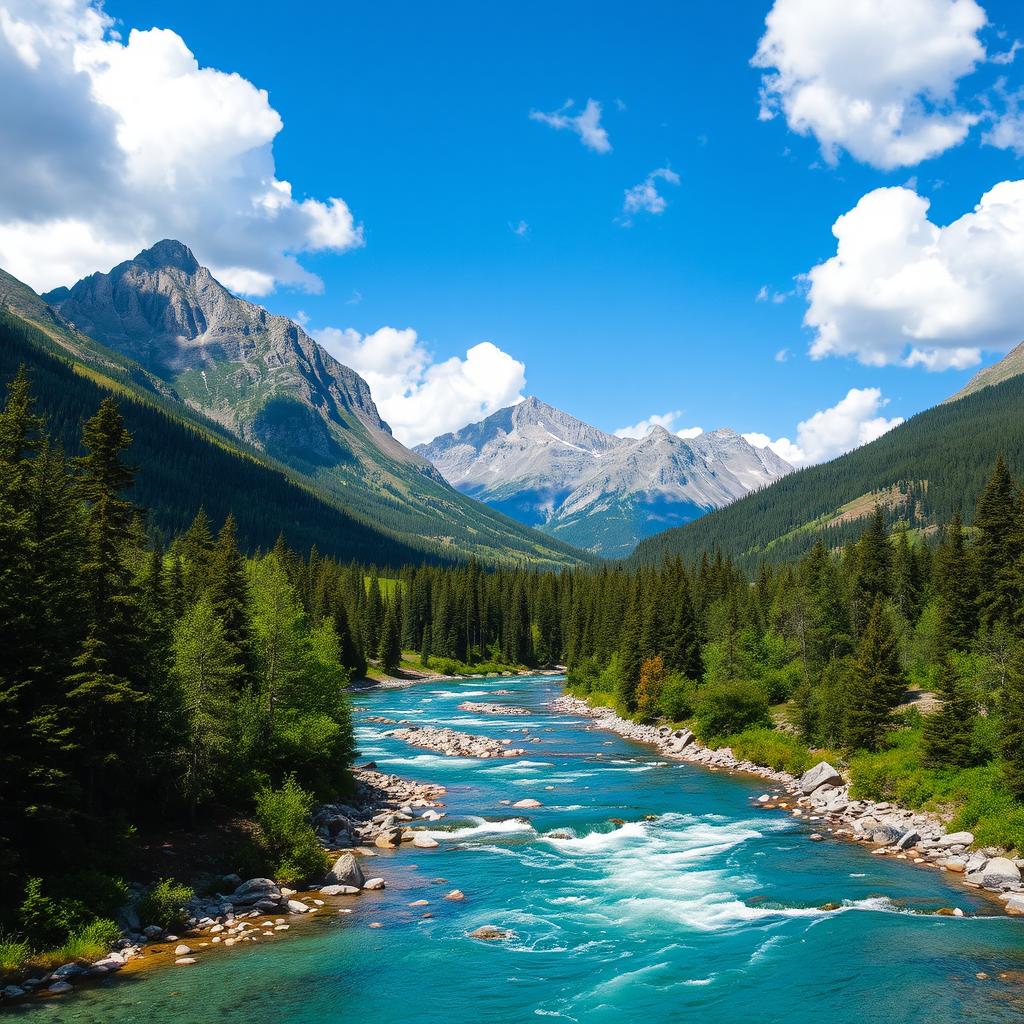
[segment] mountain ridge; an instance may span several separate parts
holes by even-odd
[[[379,414],[365,379],[327,354],[299,325],[232,294],[201,266],[186,245],[167,238],[106,273],[96,272],[69,287],[48,292],[52,307],[38,297],[31,321],[49,318],[48,333],[71,357],[103,361],[164,399],[222,429],[315,487],[347,512],[408,542],[447,552],[450,558],[476,557],[488,564],[531,558],[543,565],[577,564],[589,557],[451,489],[431,464],[400,444]]]
[[[666,527],[693,519],[793,470],[773,452],[756,448],[727,427],[685,440],[658,426],[640,439],[616,437],[532,396],[474,423],[414,449],[433,463],[450,484],[550,534],[606,556],[627,555],[641,538]]]

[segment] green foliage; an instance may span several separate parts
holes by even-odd
[[[259,828],[260,842],[267,856],[273,877],[286,883],[306,882],[322,875],[326,867],[326,856],[309,821],[313,803],[312,796],[300,787],[293,776],[288,776],[279,789],[265,788],[256,794],[256,818]]]
[[[30,877],[26,883],[24,896],[18,911],[18,923],[31,945],[36,948],[57,945],[65,941],[74,930],[83,926],[88,919],[88,910],[81,902],[71,899],[57,899],[43,892],[43,880],[37,877]]]
[[[720,551],[751,572],[763,558],[778,563],[797,561],[821,538],[829,549],[839,548],[858,536],[865,524],[855,518],[834,515],[843,505],[873,494],[885,495],[898,483],[907,497],[906,503],[883,508],[887,525],[897,524],[912,510],[917,525],[949,523],[957,509],[969,509],[986,484],[996,457],[1002,452],[1009,466],[1024,467],[1024,422],[1019,414],[1024,400],[1024,377],[1018,376],[953,402],[941,404],[919,414],[877,440],[826,463],[802,469],[688,525],[668,530],[641,542],[630,559],[631,566],[653,565],[673,556],[696,562],[703,552]]]
[[[13,974],[21,969],[31,954],[31,948],[27,940],[12,937],[0,932],[0,976],[7,974]]]
[[[172,878],[165,878],[156,883],[139,901],[136,908],[138,915],[144,926],[154,924],[166,929],[178,929],[185,923],[185,906],[194,896],[193,888]]]
[[[121,935],[121,931],[114,921],[106,918],[97,918],[82,928],[73,932],[63,944],[47,955],[56,963],[65,963],[73,961],[94,961],[108,952]]]
[[[691,718],[695,711],[698,686],[694,681],[678,673],[672,673],[664,680],[658,700],[658,712],[671,723],[681,722]]]
[[[710,684],[703,687],[697,693],[694,712],[694,725],[696,734],[703,742],[713,743],[731,734],[738,733],[753,727],[770,726],[771,722],[767,695],[762,687],[755,683],[743,681]]]
[[[727,737],[724,744],[730,747],[738,758],[745,759],[757,764],[798,775],[810,768],[816,759],[807,746],[794,736],[769,727],[755,727]]]

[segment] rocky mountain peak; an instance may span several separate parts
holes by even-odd
[[[187,274],[194,274],[200,269],[200,265],[189,247],[179,241],[171,239],[163,239],[138,254],[130,263],[144,267],[149,270],[176,269],[183,271]]]

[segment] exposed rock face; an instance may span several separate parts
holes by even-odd
[[[640,440],[619,438],[606,433],[532,397],[455,433],[444,435],[416,448],[456,487],[543,531],[609,556],[625,554],[644,536],[690,521],[790,472],[793,468],[769,449],[758,449],[731,430],[716,430],[686,440],[658,427]]]
[[[577,559],[454,491],[430,463],[400,443],[380,416],[364,378],[336,360],[297,324],[230,293],[179,241],[165,240],[105,273],[95,273],[68,288],[47,293],[55,314],[82,333],[136,362],[167,398],[181,402],[303,476],[353,510],[387,526],[400,517],[401,532],[433,543],[465,545],[469,552],[492,553],[510,545],[560,563]],[[10,289],[0,278],[0,298]]]

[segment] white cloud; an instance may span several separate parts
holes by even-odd
[[[768,302],[774,304],[782,304],[796,293],[795,289],[785,292],[778,292],[770,290],[767,285],[762,285],[757,294],[754,300],[760,303]]]
[[[367,381],[377,407],[399,440],[409,446],[426,442],[522,400],[525,383],[525,365],[488,341],[469,347],[463,360],[456,356],[436,363],[413,329],[397,329],[385,326],[365,336],[352,329],[325,328],[310,333],[336,359],[360,373]]]
[[[781,111],[792,131],[817,138],[825,160],[834,165],[842,148],[857,159],[883,169],[913,165],[961,143],[979,118],[956,105],[956,83],[985,59],[985,49],[977,35],[986,24],[985,11],[973,0],[777,0],[766,18],[766,30],[750,63],[763,69],[760,118],[768,120]]]
[[[529,231],[529,224],[524,220],[519,220],[518,223],[509,225],[511,232],[519,237],[525,237]]]
[[[791,356],[791,351],[785,347],[779,350],[775,353],[774,360],[779,363],[787,362]]]
[[[340,251],[362,244],[362,232],[343,199],[295,198],[290,183],[276,178],[272,143],[284,124],[265,92],[237,74],[201,67],[180,36],[168,29],[133,30],[125,43],[113,29],[112,19],[86,0],[5,0],[0,13],[0,94],[19,100],[0,104],[0,151],[19,156],[0,162],[0,264],[42,291],[128,258],[163,237],[180,238],[232,289],[262,295],[282,283],[317,291],[321,281],[299,264],[298,254],[325,250]]]
[[[811,356],[852,355],[865,365],[920,365],[930,369],[963,368],[979,363],[982,351],[1005,352],[1023,339],[1024,326],[1024,181],[1003,181],[984,194],[975,209],[942,228],[928,219],[929,201],[906,188],[881,188],[864,195],[853,209],[838,219],[832,229],[837,241],[837,254],[808,272],[808,308],[803,322],[815,331]]]
[[[754,432],[742,435],[756,447],[769,447],[793,466],[800,467],[825,461],[874,440],[904,421],[901,417],[887,418],[878,414],[888,403],[878,388],[852,388],[840,402],[829,408],[817,412],[797,425],[795,442],[786,437],[772,439],[766,434]]]
[[[632,224],[632,216],[640,212],[645,212],[658,215],[665,211],[667,200],[658,192],[658,181],[662,180],[673,185],[678,185],[680,181],[679,175],[670,168],[656,168],[640,183],[625,190],[621,223],[627,226]]]
[[[578,114],[570,114],[575,102],[570,99],[558,110],[548,113],[532,110],[529,115],[530,119],[547,124],[557,130],[568,129],[577,134],[586,147],[600,153],[610,152],[612,148],[606,129],[600,125],[602,110],[601,104],[593,99],[588,99],[584,109]]]
[[[693,438],[703,433],[703,429],[699,427],[691,427],[674,430],[675,423],[682,414],[682,410],[675,410],[662,414],[654,414],[632,425],[623,427],[614,431],[614,435],[621,438],[639,439],[645,436],[656,427],[662,427],[667,430],[672,431],[681,438]]]

